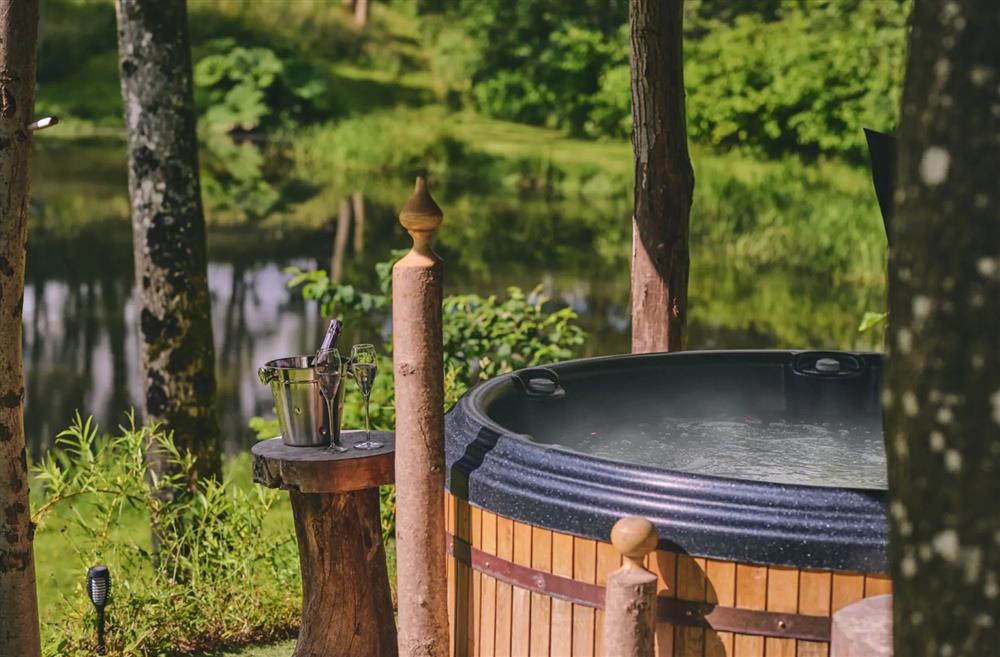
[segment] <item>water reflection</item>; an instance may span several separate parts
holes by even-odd
[[[49,146],[34,154],[33,195],[24,314],[28,441],[33,455],[39,455],[68,423],[75,409],[93,414],[104,428],[114,427],[140,398],[131,246],[123,146],[114,142]],[[323,329],[315,307],[287,292],[285,266],[336,268],[342,281],[370,290],[375,286],[374,264],[410,242],[397,224],[396,211],[409,192],[409,181],[401,180],[311,184],[310,192],[283,202],[284,214],[257,221],[232,221],[223,211],[209,228],[209,281],[218,366],[219,410],[226,452],[243,450],[251,439],[247,418],[270,412],[269,392],[256,381],[256,367],[272,358],[310,352]],[[601,204],[486,195],[454,185],[442,185],[438,197],[447,214],[438,245],[446,262],[447,292],[502,293],[509,284],[530,288],[540,283],[553,303],[573,306],[592,338],[584,348],[587,356],[628,350],[628,204],[625,197]],[[854,330],[862,311],[880,307],[881,286],[837,286],[797,272],[749,270],[694,244],[689,347],[867,347]],[[343,341],[370,341],[387,327],[377,322],[372,326],[351,325]]]

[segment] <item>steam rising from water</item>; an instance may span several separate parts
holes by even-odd
[[[566,426],[552,435],[552,443],[597,457],[692,473],[778,483],[855,488],[884,489],[887,485],[882,429],[877,417],[851,421],[821,418],[799,421],[786,417],[747,416],[710,419],[657,416],[634,417],[628,422],[596,421],[580,426]]]

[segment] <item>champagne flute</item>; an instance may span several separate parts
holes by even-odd
[[[335,423],[337,422],[336,405],[338,393],[342,382],[342,362],[338,351],[334,348],[327,348],[317,352],[314,362],[314,373],[322,395],[326,403],[328,416],[327,430],[330,438],[330,444],[327,449],[333,452],[344,452],[348,450],[339,443]]]
[[[369,404],[371,393],[377,373],[377,354],[374,346],[370,344],[359,344],[352,348],[350,363],[350,371],[358,386],[364,399],[365,421],[365,441],[353,445],[357,450],[373,450],[382,447],[383,443],[371,440]]]

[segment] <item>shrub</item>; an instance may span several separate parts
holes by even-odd
[[[223,645],[283,636],[298,623],[300,590],[295,539],[291,530],[269,531],[264,520],[284,494],[254,486],[246,491],[227,481],[204,480],[190,494],[176,494],[181,483],[190,479],[194,458],[176,448],[170,436],[158,432],[155,426],[137,428],[132,417],[116,436],[101,438],[91,420],[83,421],[78,414],[73,425],[57,437],[57,448],[49,452],[33,473],[43,489],[33,519],[41,532],[73,529],[64,549],[74,552],[82,570],[95,563],[109,564],[113,575],[112,598],[108,610],[108,655],[155,656],[215,648]],[[93,611],[81,584],[46,633],[45,655],[80,657],[92,655]],[[150,441],[166,455],[178,474],[149,482],[143,453]],[[149,544],[149,526],[157,527],[158,550],[154,553]]]
[[[289,56],[280,56],[270,48],[238,46],[233,38],[223,38],[209,43],[206,47],[208,53],[194,65],[194,82],[205,121],[210,125],[229,131],[273,130],[279,128],[291,128],[307,121],[308,117],[329,112],[332,103],[329,93],[326,77],[317,67],[303,60]]]

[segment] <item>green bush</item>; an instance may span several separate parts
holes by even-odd
[[[693,140],[726,148],[745,148],[772,156],[788,153],[807,155],[837,154],[858,160],[864,153],[862,127],[892,129],[896,122],[902,77],[909,0],[857,0],[737,2],[694,0],[685,7],[685,81],[689,135]],[[450,30],[463,29],[472,48],[448,49],[437,56],[435,70],[455,71],[444,80],[488,115],[509,120],[563,128],[572,133],[596,137],[625,137],[631,125],[627,19],[623,3],[470,0],[450,4]],[[450,67],[442,60],[453,52],[462,65]],[[463,43],[462,37],[450,32],[449,43]]]
[[[67,537],[61,559],[77,559],[81,572],[96,562],[111,567],[113,583],[108,612],[108,655],[155,656],[217,648],[224,645],[286,636],[298,621],[300,589],[294,534],[290,531],[265,531],[265,517],[283,497],[282,493],[255,486],[246,491],[227,481],[203,481],[189,493],[177,493],[191,477],[193,457],[177,449],[170,436],[159,433],[155,426],[138,428],[132,420],[114,437],[100,438],[96,427],[78,415],[73,425],[58,436],[57,445],[33,471],[42,491],[32,517],[40,534],[57,530]],[[95,616],[80,581],[73,597],[65,599],[56,617],[46,629],[45,654],[58,657],[91,656]],[[152,482],[148,480],[144,453],[150,442],[166,455],[178,474]],[[149,526],[156,526],[159,545],[156,554],[150,547]],[[123,531],[124,526],[145,527],[136,535]]]
[[[865,152],[862,128],[892,129],[896,125],[903,72],[908,2],[904,0],[873,2],[865,0],[832,0],[821,3],[782,2],[774,14],[750,12],[725,20],[712,17],[695,21],[686,44],[685,79],[689,136],[695,140],[723,147],[744,146],[769,155],[793,152],[805,154],[838,153],[859,161]]]
[[[206,44],[207,53],[194,65],[194,82],[198,97],[198,105],[204,113],[204,119],[208,124],[227,131],[252,131],[294,127],[318,115],[329,113],[332,103],[326,78],[320,69],[309,62],[290,56],[280,56],[270,48],[239,46],[233,38],[222,38]]]

